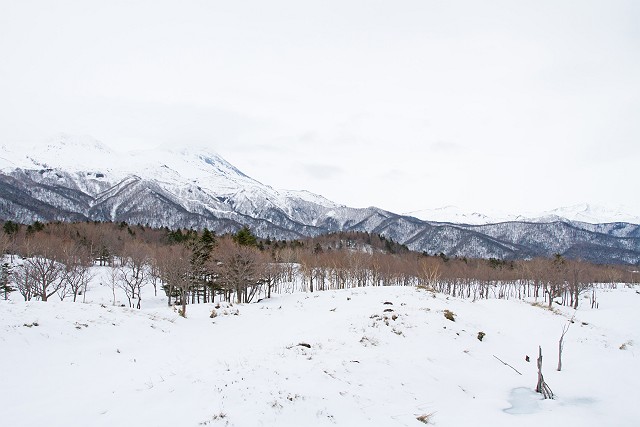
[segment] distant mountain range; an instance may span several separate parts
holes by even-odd
[[[0,219],[28,223],[35,221],[110,221],[173,228],[208,228],[219,233],[232,232],[246,224],[259,236],[281,239],[294,239],[336,231],[365,231],[381,234],[416,251],[457,256],[512,259],[559,254],[599,262],[638,264],[640,259],[640,220],[624,214],[604,210],[587,205],[556,210],[536,218],[506,216],[495,221],[488,215],[466,213],[453,208],[397,214],[373,207],[358,209],[336,204],[321,196],[304,191],[276,190],[247,176],[215,153],[200,149],[160,149],[119,154],[93,138],[61,135],[40,146],[15,148],[2,147],[0,154]],[[605,214],[616,221],[591,221]]]
[[[640,224],[640,216],[628,214],[626,208],[621,206],[616,209],[612,209],[585,203],[571,206],[558,208],[546,212],[521,214],[493,213],[467,211],[455,206],[449,206],[438,208],[421,210],[403,213],[427,221],[432,221],[480,225],[514,221],[527,222],[538,222],[571,221],[584,222],[592,224],[622,222]]]

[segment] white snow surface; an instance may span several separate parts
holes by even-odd
[[[278,190],[263,184],[244,174],[212,150],[201,148],[159,147],[153,150],[117,152],[89,136],[76,136],[61,134],[42,144],[15,148],[0,147],[0,170],[8,174],[18,169],[44,171],[46,176],[57,171],[63,172],[69,186],[81,189],[97,199],[111,193],[104,187],[118,190],[121,184],[136,179],[152,181],[179,200],[189,200],[197,205],[206,199],[209,203],[208,208],[230,210],[229,206],[210,204],[224,202],[229,203],[236,212],[260,218],[264,210],[274,206],[294,219],[305,223],[312,223],[304,215],[322,220],[325,211],[332,210],[343,211],[347,209],[346,218],[351,218],[352,211],[321,196],[306,191]],[[212,197],[219,199],[212,203]]]
[[[513,221],[536,222],[574,221],[595,224],[622,222],[634,224],[640,224],[640,217],[626,213],[630,211],[626,206],[608,207],[585,203],[558,208],[542,212],[531,212],[519,214],[515,214],[500,212],[487,212],[483,213],[466,210],[456,206],[451,206],[407,212],[405,214],[426,221],[456,223],[457,224],[482,225]]]
[[[173,194],[185,197],[185,192],[196,187],[215,197],[221,197],[234,200],[236,210],[249,215],[256,215],[264,206],[277,206],[293,218],[304,223],[315,224],[305,216],[314,217],[316,222],[327,217],[334,218],[340,225],[353,216],[353,210],[307,191],[275,189],[247,176],[210,149],[166,147],[143,151],[117,152],[90,136],[61,134],[35,146],[0,147],[0,171],[9,173],[17,169],[31,170],[54,169],[72,174],[77,186],[97,197],[104,189],[100,186],[92,187],[85,178],[102,174],[101,180],[114,185],[131,176],[154,181]],[[549,222],[563,220],[576,221],[594,224],[620,222],[640,224],[640,217],[625,213],[630,210],[624,206],[605,207],[585,203],[542,212],[532,212],[516,214],[500,212],[475,212],[452,206],[421,210],[403,213],[427,221],[477,225],[510,221]],[[300,211],[301,201],[308,210],[308,214]]]
[[[234,192],[241,188],[249,189],[256,188],[262,189],[263,185],[245,175],[211,150],[184,148],[171,148],[167,147],[143,151],[117,152],[89,136],[74,136],[61,134],[43,144],[9,151],[5,146],[3,157],[0,161],[0,169],[8,172],[17,168],[26,169],[39,169],[50,168],[71,172],[91,172],[102,173],[112,181],[120,180],[131,175],[164,183],[173,183],[178,185],[186,182],[200,185],[204,188],[213,190],[217,193]]]
[[[146,285],[141,310],[112,305],[111,290],[107,287],[108,267],[95,267],[96,276],[84,302],[23,302],[15,292],[11,301],[0,301],[0,400],[2,404],[0,424],[7,426],[147,426],[420,426],[419,416],[430,414],[430,426],[638,426],[640,419],[636,408],[640,378],[636,346],[640,339],[640,295],[634,287],[598,291],[599,309],[592,309],[583,301],[566,336],[562,372],[556,371],[558,338],[574,311],[560,306],[555,312],[517,300],[460,300],[409,287],[380,287],[279,295],[258,303],[239,305],[189,304],[186,319],[178,316],[161,295],[153,296],[153,287]],[[544,401],[535,391],[537,345],[543,346],[545,379],[558,398]],[[443,318],[445,308],[456,313],[455,323]],[[487,333],[482,342],[476,338],[479,331]],[[118,305],[125,297],[117,294]],[[219,316],[209,318],[213,309]]]
[[[70,173],[78,188],[82,188],[94,196],[98,196],[104,189],[100,186],[87,185],[86,176],[95,177],[101,175],[100,180],[115,185],[132,176],[153,181],[173,194],[185,197],[185,192],[196,187],[210,195],[233,200],[236,209],[245,214],[257,216],[264,207],[276,206],[293,218],[302,222],[312,224],[327,217],[334,218],[340,225],[353,216],[353,210],[333,202],[319,195],[303,190],[277,190],[244,174],[212,150],[195,148],[165,147],[145,151],[117,152],[90,136],[61,134],[35,146],[0,147],[0,171],[9,173],[17,169],[30,170],[51,169]],[[584,203],[543,212],[515,214],[499,212],[482,213],[451,206],[407,212],[403,214],[427,221],[477,225],[510,221],[549,222],[561,220],[577,221],[594,224],[620,222],[640,224],[640,217],[624,213],[629,211],[623,206],[610,208]],[[301,201],[308,210],[307,214],[300,211]],[[308,221],[307,216],[315,217],[315,221]]]

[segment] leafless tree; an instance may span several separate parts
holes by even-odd
[[[191,270],[190,260],[191,256],[191,251],[183,245],[175,245],[166,247],[157,253],[158,257],[158,270],[162,279],[165,284],[165,292],[167,293],[169,306],[171,303],[171,297],[176,289],[180,294],[180,301],[182,305],[181,315],[186,318],[186,308],[191,282],[190,278]]]
[[[61,248],[63,245],[63,241],[57,237],[44,235],[35,240],[27,243],[26,247],[28,256],[24,259],[23,263],[28,272],[28,276],[33,280],[33,294],[45,302],[65,285],[66,271],[65,266],[59,261],[61,257]]]
[[[83,294],[83,301],[85,301],[88,285],[94,275],[91,273],[92,259],[90,252],[84,247],[76,243],[70,242],[63,247],[63,259],[65,266],[65,273],[66,291],[72,296],[75,303],[79,294]]]
[[[15,267],[13,274],[14,282],[18,291],[23,297],[25,301],[29,301],[33,298],[35,286],[34,279],[31,269],[29,264],[24,264],[24,263]]]
[[[146,282],[147,266],[149,260],[148,253],[148,248],[141,242],[134,241],[126,244],[124,248],[120,266],[118,268],[120,281],[118,283],[119,287],[124,291],[127,297],[130,307],[134,308],[134,301],[137,300],[135,307],[141,309],[141,290]]]
[[[264,255],[262,256],[263,260],[261,262],[264,266],[263,282],[266,287],[267,298],[271,298],[272,289],[281,281],[285,273],[285,269],[283,268],[283,264],[274,262],[268,259]]]
[[[65,266],[54,259],[46,258],[42,256],[33,256],[35,257],[25,259],[23,264],[27,265],[34,282],[34,294],[42,300],[46,302],[50,297],[61,289],[65,284]]]
[[[154,289],[154,296],[157,296],[157,289],[158,285],[162,281],[162,277],[160,265],[160,260],[162,256],[160,252],[162,248],[158,247],[153,250],[149,261],[148,272],[148,279]]]
[[[115,306],[116,304],[116,288],[120,286],[118,284],[119,282],[120,272],[118,269],[114,268],[110,268],[109,270],[108,281],[108,285],[112,292],[113,302],[112,300],[112,305]]]
[[[258,249],[248,246],[241,246],[228,239],[221,239],[218,244],[209,263],[210,267],[216,276],[216,281],[220,284],[222,288],[228,291],[235,292],[237,303],[250,302],[258,291],[262,284],[264,263],[261,261]]]
[[[438,282],[441,276],[440,266],[441,262],[434,257],[427,257],[419,260],[420,277],[424,282],[425,286],[430,289],[435,291]]]
[[[6,253],[9,248],[11,244],[11,240],[10,236],[5,233],[4,231],[0,230],[0,259]]]
[[[559,254],[555,254],[551,267],[548,271],[550,275],[549,279],[547,282],[547,287],[546,291],[548,295],[548,307],[551,308],[555,298],[561,295],[566,283],[566,260]]]
[[[558,362],[557,371],[561,371],[562,369],[562,356],[564,344],[564,338],[570,327],[574,322],[575,316],[575,312],[569,321],[563,327],[561,336],[559,340],[558,357]]]

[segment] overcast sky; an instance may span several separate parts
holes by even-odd
[[[61,132],[92,136],[117,149],[146,148],[167,144],[208,146],[253,178],[277,188],[305,189],[354,207],[375,205],[398,213],[450,205],[481,211],[537,211],[584,202],[610,206],[627,205],[633,214],[640,215],[640,1],[401,1],[346,0],[334,1],[57,1],[0,0],[0,146],[41,141]]]

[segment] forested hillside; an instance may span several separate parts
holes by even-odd
[[[3,291],[19,293],[25,300],[38,299],[45,301],[53,297],[76,299],[86,291],[90,268],[95,265],[113,266],[111,286],[124,290],[130,306],[139,308],[143,305],[141,287],[153,287],[155,295],[165,294],[168,304],[179,304],[184,315],[188,304],[210,302],[217,298],[227,301],[250,302],[284,291],[294,276],[300,277],[303,289],[311,292],[324,290],[371,286],[416,286],[451,295],[475,299],[536,297],[550,306],[554,302],[577,307],[581,295],[588,291],[594,283],[636,282],[640,278],[633,267],[602,265],[564,258],[558,254],[552,257],[527,260],[474,259],[417,253],[385,237],[365,232],[340,232],[307,239],[287,241],[258,238],[246,227],[233,234],[218,236],[209,231],[157,229],[120,223],[36,223],[26,226],[7,221],[0,236],[0,250],[16,259],[16,263],[6,263],[3,272]],[[596,295],[589,295],[591,305],[597,304]]]

